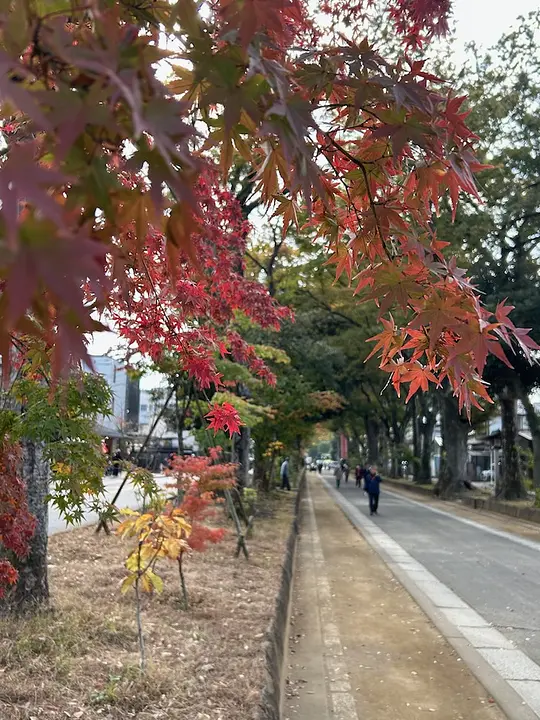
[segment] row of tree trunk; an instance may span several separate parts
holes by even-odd
[[[472,427],[467,417],[459,411],[457,399],[448,392],[440,391],[435,395],[417,395],[410,401],[413,405],[411,417],[413,450],[412,471],[414,481],[420,484],[429,484],[432,479],[431,464],[433,452],[433,437],[438,412],[441,419],[442,448],[437,491],[441,497],[453,497],[475,480],[474,469],[468,459],[468,438]],[[533,486],[540,489],[540,419],[526,392],[520,393],[518,388],[508,387],[499,393],[499,400],[502,426],[501,437],[502,466],[498,475],[496,494],[498,498],[510,500],[526,497],[522,466],[519,455],[517,416],[517,402],[519,397],[525,409],[533,444]],[[402,475],[401,462],[403,454],[405,427],[384,428],[375,417],[364,416],[365,440],[364,454],[369,464],[390,465],[392,475],[398,477]]]

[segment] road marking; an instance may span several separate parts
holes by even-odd
[[[434,623],[440,626],[439,618],[443,617],[445,627],[452,631],[443,633],[455,647],[464,639],[497,675],[501,684],[505,682],[519,696],[522,705],[526,705],[535,716],[540,719],[540,667],[503,635],[496,630],[485,619],[417,561],[398,543],[367,517],[349,500],[334,489],[328,480],[322,478],[330,494],[355,526],[359,528],[367,541],[381,556],[399,578],[404,575],[412,586],[426,597],[430,604],[428,608],[421,602],[423,608]],[[497,693],[497,682],[493,683],[491,678],[482,677],[478,667],[470,663],[471,668],[499,703],[509,718],[531,717],[522,713],[519,707],[509,701],[503,692]],[[454,518],[470,525],[516,541],[521,541],[509,534],[491,530],[480,524],[460,518]],[[448,513],[429,507],[432,512],[451,517],[456,517]],[[407,502],[427,507],[406,498]],[[534,549],[540,550],[539,546],[533,545]],[[519,543],[529,545],[526,540]]]
[[[436,514],[451,518],[464,524],[482,530],[491,534],[511,541],[534,550],[540,553],[540,543],[517,536],[505,531],[496,529],[473,520],[468,519],[434,507],[426,503],[419,502],[407,497],[400,493],[396,493],[389,490],[385,489],[383,493],[408,503],[414,505],[427,509]],[[511,516],[500,516],[504,518],[519,520],[517,518],[511,518]]]
[[[310,539],[317,578],[317,591],[319,611],[321,619],[321,631],[325,652],[323,658],[327,676],[329,693],[333,712],[332,716],[333,720],[358,720],[356,705],[348,677],[339,630],[333,619],[331,591],[323,552],[311,495],[308,487],[306,495],[306,501],[308,512],[307,533]]]

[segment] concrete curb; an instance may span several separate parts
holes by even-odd
[[[265,678],[258,710],[256,714],[256,720],[280,720],[284,678],[283,666],[284,662],[289,620],[292,583],[294,570],[297,541],[300,523],[300,511],[301,501],[306,491],[306,470],[304,469],[299,482],[294,509],[294,516],[288,538],[282,568],[281,580],[275,603],[275,611],[266,634],[266,640],[264,644],[265,660]]]
[[[494,629],[479,615],[417,562],[374,523],[342,496],[325,480],[324,485],[348,519],[384,561],[392,572],[462,659],[510,720],[538,720],[540,714],[534,711],[529,702],[539,708],[536,691],[540,683],[537,678],[518,680],[504,679],[505,667],[499,673],[496,668],[498,654],[510,653],[512,658],[527,665],[529,675],[529,666],[534,670],[539,668],[499,632]],[[517,692],[527,685],[528,692]]]

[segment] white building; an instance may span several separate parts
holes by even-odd
[[[130,377],[126,369],[125,364],[108,355],[91,356],[95,372],[103,376],[106,380],[112,392],[112,403],[110,417],[100,416],[97,421],[103,430],[123,434],[137,432],[139,423],[139,379]]]
[[[145,437],[152,427],[158,417],[164,402],[163,398],[156,399],[156,395],[155,390],[151,390],[141,389],[140,394],[139,419],[139,435]],[[178,437],[176,431],[168,427],[165,420],[162,417],[158,422],[153,432],[153,437],[155,441],[163,447],[167,447],[174,451],[178,449]],[[183,430],[183,443],[185,451],[197,452],[198,445],[193,434],[186,430]]]

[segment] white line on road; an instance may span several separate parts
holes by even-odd
[[[540,667],[503,635],[493,628],[485,619],[417,561],[401,546],[342,495],[335,490],[327,479],[322,478],[329,492],[356,527],[360,529],[368,542],[382,557],[396,576],[447,639],[464,658],[471,669],[481,682],[497,701],[510,720],[529,720],[540,717]],[[407,498],[406,501],[481,529],[518,542],[522,539],[455,516]],[[523,540],[521,544],[530,545],[538,551],[539,546]]]
[[[540,542],[532,541],[512,534],[508,532],[496,529],[476,521],[465,518],[447,511],[436,508],[431,505],[414,500],[399,493],[393,492],[385,489],[383,493],[413,505],[419,506],[441,516],[445,516],[469,526],[482,530],[491,534],[508,540],[534,550],[540,553]]]

